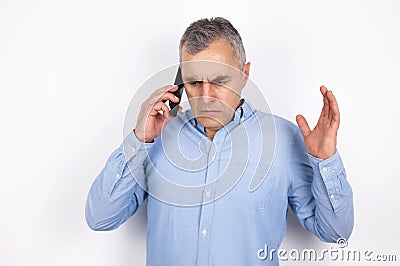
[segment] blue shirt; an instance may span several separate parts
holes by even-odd
[[[136,212],[147,198],[147,247],[146,259],[147,265],[196,265],[200,266],[241,265],[279,265],[278,257],[259,259],[259,250],[265,247],[278,250],[286,229],[287,211],[289,204],[303,227],[325,242],[335,242],[340,238],[348,239],[353,229],[353,207],[352,190],[346,178],[345,170],[338,152],[324,161],[307,154],[302,136],[297,126],[280,117],[254,110],[247,101],[242,101],[242,105],[236,110],[233,120],[217,132],[213,140],[208,139],[201,124],[193,117],[190,110],[181,113],[166,126],[162,134],[151,143],[141,143],[131,131],[119,147],[110,155],[104,168],[93,182],[86,203],[86,221],[92,230],[112,230],[117,228]]]

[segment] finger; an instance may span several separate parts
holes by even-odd
[[[326,93],[327,95],[327,89],[323,84],[320,88],[320,91],[323,97],[323,106],[321,112],[321,116],[326,117],[328,116],[329,112],[329,103]]]
[[[174,85],[167,91],[172,92],[177,91],[179,87],[178,85]]]
[[[337,126],[338,128],[340,121],[340,114],[337,101],[332,91],[329,91],[327,94],[327,98],[328,98],[330,105],[330,111],[332,119],[331,120],[331,126]]]
[[[178,89],[178,85],[169,85],[165,86],[155,91],[158,93],[163,94],[167,92],[173,92],[177,90]]]
[[[173,115],[167,115],[169,116],[165,117],[164,124],[163,123],[163,128],[171,121],[175,118]]]
[[[311,131],[309,127],[308,123],[305,118],[301,115],[297,115],[296,117],[296,121],[304,138],[308,136],[309,135]]]
[[[155,91],[148,99],[148,100],[150,104],[154,104],[155,102],[159,101],[159,100],[162,96],[168,92],[172,92],[177,90],[178,86],[176,85],[167,85],[169,86],[165,86]]]
[[[172,120],[176,117],[172,115],[168,115],[168,118],[167,116],[164,122],[163,128]],[[180,106],[174,108],[178,108],[176,116],[180,115],[178,114],[184,109]],[[171,111],[170,112],[171,114]]]
[[[157,100],[160,101],[164,101],[169,100],[173,102],[179,102],[180,99],[172,93],[170,92],[168,92],[164,94],[160,96],[161,97]]]
[[[332,94],[332,91],[327,91],[327,97],[329,104],[329,110],[328,117],[328,121],[332,121],[333,117],[333,113],[332,106],[333,103],[331,101],[328,97],[328,93],[329,95]]]
[[[179,85],[168,85],[164,86],[155,91],[155,92],[160,93],[161,93],[161,94],[169,91],[172,92],[177,90],[178,86]]]
[[[154,116],[160,114],[159,111],[162,111],[162,115],[165,117],[167,117],[169,114],[169,109],[165,103],[161,102],[156,102],[158,103],[155,103],[149,114],[149,115]]]

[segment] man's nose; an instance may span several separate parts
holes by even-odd
[[[203,81],[202,83],[201,94],[201,102],[204,104],[208,104],[213,101],[214,101],[214,92],[213,88],[212,83]]]

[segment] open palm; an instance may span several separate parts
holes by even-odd
[[[307,152],[311,155],[318,158],[327,159],[336,153],[337,134],[340,122],[340,115],[336,99],[332,92],[328,90],[325,86],[321,86],[320,91],[323,96],[323,105],[320,117],[315,128],[311,130],[305,118],[301,115],[297,115],[296,118],[297,123],[303,136]]]

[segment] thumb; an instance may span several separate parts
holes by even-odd
[[[169,115],[165,117],[164,121],[163,128],[177,116],[179,115],[179,113],[184,109],[180,106],[174,108],[178,108],[176,116],[174,116],[170,114]]]
[[[309,135],[311,131],[307,122],[305,118],[301,115],[297,115],[296,117],[296,121],[304,138],[308,136]]]
[[[179,105],[178,107],[177,116],[181,113],[179,112],[182,112],[183,109],[182,106]]]

